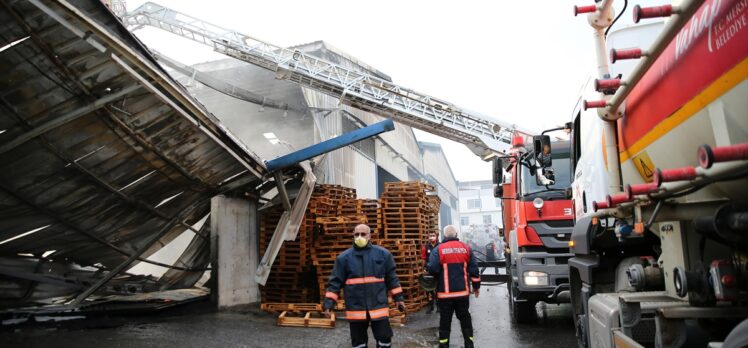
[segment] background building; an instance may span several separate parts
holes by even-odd
[[[493,183],[489,180],[483,180],[481,181],[467,181],[458,183],[459,194],[460,228],[463,233],[463,239],[471,240],[480,246],[483,246],[491,240],[497,240],[499,229],[503,227],[501,201],[493,196]]]

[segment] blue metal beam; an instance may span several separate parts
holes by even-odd
[[[283,169],[294,165],[298,163],[337,149],[382,133],[394,130],[394,122],[390,119],[365,127],[319,143],[277,158],[266,162],[267,169],[271,172]]]

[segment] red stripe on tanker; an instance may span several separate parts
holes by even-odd
[[[748,0],[710,0],[705,2],[686,25],[682,29],[640,81],[632,90],[626,101],[626,115],[619,120],[621,151],[625,150],[642,138],[654,127],[659,124],[702,91],[711,83],[748,56]],[[689,71],[698,65],[699,73],[695,74]]]

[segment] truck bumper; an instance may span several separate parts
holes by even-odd
[[[568,260],[574,254],[566,253],[560,254],[556,253],[536,252],[521,252],[516,255],[516,274],[513,274],[513,280],[516,282],[519,292],[517,300],[531,300],[555,303],[562,303],[569,302],[569,275]]]

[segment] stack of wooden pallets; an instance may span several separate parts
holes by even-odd
[[[427,302],[426,293],[419,287],[418,278],[423,272],[423,266],[420,257],[420,244],[414,240],[392,239],[381,239],[374,241],[374,244],[381,246],[387,249],[392,253],[396,266],[396,270],[403,292],[407,312],[413,312],[423,307]],[[390,307],[394,310],[395,304],[390,302]]]
[[[381,228],[381,220],[380,201],[377,199],[345,199],[340,201],[339,200],[338,212],[337,216],[351,216],[356,215],[365,216],[366,220],[365,222],[371,229],[373,237],[379,236],[379,232]]]
[[[427,195],[434,192],[434,187],[428,184],[416,181],[410,182],[397,182],[385,183],[384,191],[381,198],[382,204],[383,230],[384,232],[383,237],[387,239],[404,239],[420,241],[424,239],[428,234],[428,212],[431,212],[429,199]]]
[[[263,303],[303,303],[316,301],[316,294],[311,286],[316,282],[315,269],[310,266],[311,256],[309,245],[311,241],[311,230],[303,224],[295,241],[286,241],[276,257],[265,285],[261,287],[261,298]],[[272,207],[262,213],[260,221],[260,230],[259,247],[262,252],[266,250],[283,211],[282,207]]]
[[[427,195],[427,210],[425,211],[428,223],[427,226],[427,233],[435,233],[437,237],[440,235],[439,226],[439,215],[441,200],[437,195]]]
[[[406,307],[409,312],[420,309],[427,304],[427,297],[425,291],[421,289],[418,283],[418,278],[423,272],[423,262],[420,258],[420,247],[428,237],[429,231],[438,233],[439,225],[438,217],[440,201],[433,186],[422,182],[413,181],[411,182],[401,182],[385,183],[385,189],[381,197],[383,234],[382,245],[390,250],[395,258],[398,274],[405,298]]]
[[[319,298],[316,269],[312,264],[312,256],[313,238],[315,234],[315,221],[317,217],[335,217],[338,213],[338,203],[341,198],[333,199],[329,197],[348,197],[356,194],[353,190],[331,185],[318,185],[313,193],[303,220],[300,226],[296,240],[284,242],[274,262],[269,276],[265,286],[261,287],[261,298],[263,303],[297,303],[316,302]],[[266,250],[283,211],[282,206],[274,206],[262,212],[260,223],[260,234],[259,247],[262,253]]]
[[[262,289],[263,309],[273,312],[286,313],[278,324],[309,325],[318,314],[306,315],[306,313],[319,311],[319,307],[308,305],[322,300],[337,255],[352,246],[352,233],[355,226],[364,222],[372,228],[372,243],[387,248],[393,255],[406,302],[407,312],[414,312],[427,304],[426,295],[417,282],[423,270],[423,264],[420,258],[420,248],[429,232],[438,232],[439,199],[435,194],[433,186],[420,182],[385,183],[385,191],[380,199],[356,199],[356,190],[336,185],[316,185],[296,240],[284,243],[275,261],[266,285]],[[282,208],[274,207],[263,212],[260,224],[260,250],[265,251],[282,213]],[[405,322],[405,316],[394,308],[393,302],[391,315],[395,324]],[[338,305],[339,310],[344,306],[342,293]]]
[[[366,217],[362,215],[349,215],[351,216],[328,217],[329,218],[322,217],[315,219],[318,226],[312,251],[312,263],[316,268],[320,297],[323,301],[327,282],[332,272],[335,261],[338,255],[344,251],[352,247],[352,233],[355,226],[366,222]]]

